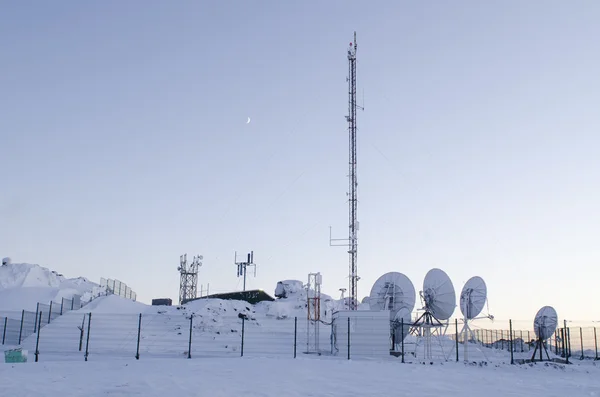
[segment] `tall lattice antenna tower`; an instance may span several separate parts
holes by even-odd
[[[202,265],[203,255],[194,256],[192,263],[188,267],[187,258],[187,254],[185,254],[180,256],[180,264],[177,269],[180,273],[180,282],[179,305],[183,304],[189,300],[197,298],[198,270]]]
[[[358,306],[358,295],[357,286],[359,278],[357,271],[357,254],[358,234],[359,224],[357,220],[357,153],[357,128],[356,117],[357,113],[356,66],[356,55],[357,51],[356,32],[354,32],[354,41],[350,43],[347,53],[349,68],[349,74],[347,78],[349,91],[349,109],[346,118],[348,123],[349,139],[349,191],[347,194],[349,198],[349,235],[348,239],[332,239],[330,230],[330,245],[341,246],[347,246],[349,255],[349,310],[357,310]],[[345,244],[335,244],[334,241],[345,241]]]

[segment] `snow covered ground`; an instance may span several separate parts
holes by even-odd
[[[0,365],[3,395],[34,396],[135,396],[167,396],[182,393],[197,396],[258,396],[267,397],[416,395],[423,397],[464,395],[549,397],[560,396],[600,396],[600,368],[593,366],[564,366],[553,364],[543,364],[519,366],[501,365],[475,366],[453,363],[431,365],[402,364],[395,362],[327,360],[312,358],[284,359],[266,358],[165,359],[120,361],[76,362]]]
[[[314,350],[314,336],[307,325],[306,292],[299,281],[287,280],[277,287],[277,294],[286,296],[275,301],[251,305],[245,302],[214,299],[197,300],[180,307],[152,306],[115,296],[98,297],[79,310],[67,311],[47,321],[40,332],[24,335],[21,347],[29,352],[27,364],[0,364],[1,395],[33,395],[166,395],[183,391],[201,395],[227,396],[243,394],[250,396],[312,396],[379,395],[399,391],[419,390],[421,396],[462,393],[492,396],[520,395],[535,396],[571,395],[600,397],[600,369],[593,360],[572,360],[573,365],[539,363],[510,366],[510,352],[473,343],[469,344],[469,364],[463,364],[463,345],[459,345],[460,363],[455,362],[455,343],[452,339],[452,325],[446,330],[449,335],[431,340],[432,359],[426,359],[424,340],[409,334],[405,342],[406,364],[402,364],[400,358],[388,355],[389,335],[380,336],[351,331],[351,360],[347,360],[346,337],[334,340],[338,349],[332,349],[332,312],[345,308],[342,302],[323,295],[318,340],[320,355],[304,354],[309,347]],[[82,278],[66,279],[55,272],[33,265],[0,267],[0,310],[30,309],[35,300],[67,297],[75,293],[92,295],[97,285]],[[518,347],[514,359],[531,358],[526,344],[522,353]],[[33,360],[39,335],[39,363]],[[6,343],[0,351],[16,347]],[[139,339],[139,360],[135,360]],[[369,310],[367,303],[359,310]],[[83,360],[87,349],[88,361]]]

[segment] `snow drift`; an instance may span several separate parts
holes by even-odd
[[[59,302],[63,299],[70,299],[75,295],[81,296],[81,301],[89,301],[95,293],[99,292],[100,286],[83,277],[68,279],[61,274],[44,267],[34,264],[22,264],[12,263],[8,259],[0,268],[0,311],[19,311],[24,310],[35,311],[38,302],[47,304],[51,301]]]

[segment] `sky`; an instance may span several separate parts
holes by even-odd
[[[594,1],[410,2],[307,1],[297,2],[118,1],[82,2],[67,0],[60,2],[3,2],[0,14],[0,149],[3,162],[0,168],[0,254],[18,262],[41,264],[70,277],[115,278],[128,284],[144,303],[159,297],[178,298],[180,255],[204,255],[198,284],[212,293],[242,289],[233,256],[253,250],[257,273],[248,277],[248,288],[261,288],[272,294],[278,280],[295,279],[306,281],[311,271],[323,274],[323,292],[338,298],[340,288],[348,288],[348,255],[344,247],[329,247],[329,226],[337,239],[348,236],[347,48],[356,30],[358,99],[364,110],[358,112],[359,298],[366,296],[377,278],[390,270],[407,274],[419,292],[428,269],[440,268],[448,273],[458,294],[469,277],[479,275],[487,282],[489,310],[497,319],[532,320],[539,307],[553,305],[562,320],[600,320],[597,298],[600,255],[600,175],[599,136],[600,4]]]

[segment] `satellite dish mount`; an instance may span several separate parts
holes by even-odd
[[[550,306],[543,306],[538,312],[534,320],[534,331],[536,335],[535,347],[532,356],[531,361],[536,361],[535,355],[539,349],[539,361],[543,361],[543,351],[545,351],[548,361],[551,361],[546,345],[546,340],[550,338],[554,333],[558,324],[558,317],[554,308]]]
[[[433,268],[426,275],[423,284],[423,289],[420,293],[421,300],[424,303],[423,312],[413,324],[413,327],[420,328],[421,330],[420,336],[424,338],[424,359],[432,359],[431,340],[432,334],[437,331],[438,336],[440,336],[440,329],[447,325],[447,321],[453,314],[456,304],[456,294],[452,282],[446,273],[439,269]],[[440,345],[443,355],[443,346],[440,340]],[[446,324],[441,322],[446,320]]]

